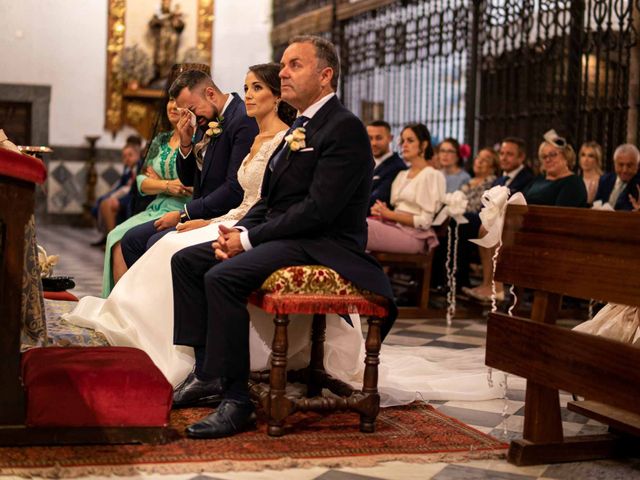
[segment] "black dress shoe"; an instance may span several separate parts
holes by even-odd
[[[222,401],[225,390],[224,380],[218,379],[208,381],[204,381],[197,378],[194,371],[187,376],[187,378],[174,390],[173,399],[173,408],[179,408],[201,406],[214,406],[218,404]]]
[[[255,408],[251,402],[239,402],[234,400],[224,399],[214,413],[206,417],[201,421],[186,428],[187,437],[204,439],[209,438],[221,438],[231,436],[244,431],[255,428],[256,422]]]

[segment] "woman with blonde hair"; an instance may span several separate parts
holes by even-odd
[[[586,141],[580,148],[578,157],[581,176],[587,190],[587,200],[588,204],[592,204],[595,198],[600,178],[603,173],[602,167],[603,153],[602,147],[596,141]]]

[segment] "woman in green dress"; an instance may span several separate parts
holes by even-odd
[[[108,234],[105,252],[102,296],[107,297],[115,284],[127,270],[121,250],[120,242],[125,233],[130,229],[140,224],[159,218],[167,212],[180,210],[189,199],[192,192],[191,187],[185,187],[178,178],[176,167],[176,156],[179,143],[179,137],[175,130],[158,134],[153,140],[149,148],[143,174],[138,175],[136,179],[138,188],[142,195],[157,195],[144,211],[135,215],[119,225]],[[166,114],[171,124],[174,128],[180,117],[174,99],[170,98],[166,106]]]

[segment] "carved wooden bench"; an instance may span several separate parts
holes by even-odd
[[[563,294],[585,299],[592,298],[628,305],[640,305],[640,295],[638,241],[640,237],[640,214],[625,212],[607,212],[582,209],[533,206],[508,206],[496,274],[496,280],[535,290],[530,320],[498,313],[490,313],[487,332],[486,365],[527,378],[523,439],[512,441],[507,460],[518,465],[584,460],[623,454],[639,446],[635,438],[626,435],[640,435],[640,349],[615,341],[554,326]],[[559,389],[585,397],[587,401],[569,403],[568,408],[610,425],[610,433],[604,435],[564,437],[563,433],[558,393]]]

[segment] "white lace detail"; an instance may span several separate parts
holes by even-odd
[[[239,206],[231,210],[224,215],[213,219],[212,222],[217,222],[229,220],[238,220],[244,217],[248,210],[259,200],[262,182],[265,170],[268,162],[271,156],[284,137],[286,130],[277,133],[271,141],[264,142],[256,154],[251,158],[249,153],[244,159],[239,169],[237,174],[239,182],[244,191],[244,196],[243,200]]]

